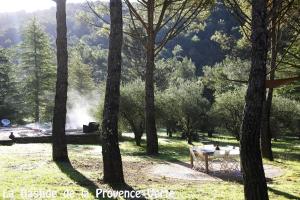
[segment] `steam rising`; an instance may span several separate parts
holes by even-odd
[[[74,90],[70,90],[68,93],[67,112],[67,118],[66,129],[82,129],[83,124],[87,124],[90,122],[94,122],[96,121],[95,114],[97,107],[98,103],[99,105],[100,95],[95,91],[93,91],[84,95]]]

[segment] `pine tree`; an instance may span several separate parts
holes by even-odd
[[[118,128],[119,103],[120,97],[120,84],[121,74],[122,56],[121,56],[123,36],[122,2],[121,0],[110,0],[110,15],[111,19],[109,41],[108,69],[105,97],[104,109],[103,114],[102,129],[103,139],[102,146],[103,166],[104,182],[112,185],[117,184],[124,184],[124,179],[122,161],[119,147]]]
[[[22,123],[23,121],[24,115],[26,108],[23,103],[24,99],[20,89],[19,79],[20,76],[18,72],[18,67],[12,61],[13,59],[14,49],[8,49],[0,48],[0,119],[6,118],[10,119],[14,123]]]
[[[35,122],[39,122],[41,118],[41,113],[52,109],[48,107],[52,107],[54,86],[55,74],[55,67],[51,56],[51,52],[50,39],[44,31],[37,19],[33,18],[26,26],[23,31],[23,41],[21,45],[21,68],[23,80],[23,90],[26,101],[27,106],[30,112],[29,116],[33,117]]]
[[[240,142],[241,148],[241,161],[243,173],[245,200],[268,200],[268,191],[261,154],[260,145],[260,131],[261,119],[263,108],[263,103],[265,96],[265,85],[266,65],[268,48],[267,35],[268,35],[267,28],[267,19],[266,15],[267,11],[267,2],[263,0],[252,0],[252,13],[251,36],[252,51],[251,62],[251,67],[248,84],[248,87],[245,99],[244,113],[241,130],[241,138]]]
[[[5,49],[0,49],[0,119],[5,118],[3,117],[8,117],[10,108],[9,102],[7,101],[8,97],[10,94],[11,87],[10,82],[10,77],[9,75],[11,66],[10,65],[8,57],[7,57]]]
[[[92,70],[90,66],[84,63],[81,57],[78,52],[75,51],[71,53],[69,65],[70,72],[69,79],[69,87],[74,90],[80,93],[81,94],[83,94],[92,90],[95,89],[95,84],[92,77]]]
[[[57,73],[56,88],[55,103],[53,117],[53,126],[52,156],[54,161],[59,162],[69,162],[67,144],[66,139],[65,126],[66,122],[67,102],[68,80],[68,58],[67,35],[66,12],[66,0],[55,0],[56,4],[56,24],[57,36],[56,40],[57,54]]]

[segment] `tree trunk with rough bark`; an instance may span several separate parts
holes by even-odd
[[[67,91],[68,85],[68,62],[67,39],[66,11],[66,0],[56,0],[57,8],[56,18],[57,20],[57,37],[56,41],[57,49],[57,75],[56,90],[54,111],[53,122],[53,143],[52,147],[53,153],[53,160],[61,162],[69,162],[66,140],[65,132],[66,116]]]
[[[267,2],[264,0],[252,0],[252,22],[251,27],[252,31],[251,40],[252,45],[251,66],[247,92],[245,99],[246,103],[244,109],[244,113],[241,131],[241,138],[240,142],[241,146],[241,161],[243,172],[245,200],[264,200],[268,199],[268,191],[263,166],[260,148],[260,131],[263,103],[265,96],[265,82],[266,66],[268,46],[267,41]]]
[[[156,127],[155,114],[154,83],[155,55],[155,34],[153,25],[154,17],[154,1],[148,1],[148,23],[147,52],[147,61],[146,65],[145,84],[145,111],[146,115],[145,120],[145,124],[147,140],[147,155],[158,155],[158,139]]]
[[[118,128],[119,101],[120,99],[120,84],[121,70],[122,60],[121,55],[123,39],[123,31],[122,8],[122,4],[121,0],[110,0],[110,20],[111,18],[109,42],[108,67],[105,98],[103,116],[102,129],[103,139],[102,146],[103,166],[104,182],[105,182],[111,185],[118,185],[124,183],[124,179],[121,155],[119,147]]]
[[[262,155],[263,157],[269,159],[267,160],[273,161],[274,160],[273,156],[272,147],[272,137],[270,120],[271,114],[272,100],[273,94],[273,90],[274,89],[270,88],[267,93],[267,95],[266,99],[263,104],[262,124],[261,129],[261,147]]]
[[[272,142],[271,123],[271,119],[270,121],[271,115],[272,102],[273,94],[273,88],[269,88],[267,92],[267,96],[264,105],[262,120],[261,135],[261,146],[262,156],[272,161],[274,160],[273,156],[272,147]],[[271,40],[271,60],[270,71],[271,69],[269,80],[274,80],[275,78],[275,71],[277,58],[278,50],[278,35],[277,24],[279,23],[277,20],[278,11],[279,5],[277,0],[273,0],[272,3],[272,7],[273,11],[272,15]]]
[[[35,88],[36,86],[35,97],[35,122],[40,122],[40,98],[39,100],[40,94],[40,66],[38,66],[37,59],[37,47],[36,30],[36,26],[34,26],[34,54],[35,72],[35,77],[36,83]]]

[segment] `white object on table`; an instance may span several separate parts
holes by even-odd
[[[214,145],[210,144],[211,145],[204,145],[201,149],[201,151],[208,152],[214,152],[215,150],[215,149]]]

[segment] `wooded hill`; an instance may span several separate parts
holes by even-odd
[[[239,39],[241,36],[238,22],[235,19],[220,2],[212,11],[210,15],[203,25],[203,29],[199,31],[194,31],[180,35],[165,46],[168,50],[163,52],[163,57],[168,57],[172,56],[172,51],[175,45],[179,44],[183,50],[183,56],[186,56],[192,59],[197,68],[197,74],[202,74],[202,67],[206,65],[212,65],[223,60],[230,49],[230,44],[227,45],[229,49],[225,50],[221,48],[219,43],[213,38],[221,33],[230,38]],[[55,8],[29,13],[23,11],[12,13],[4,13],[0,14],[0,46],[5,48],[15,46],[21,42],[21,30],[29,19],[36,17],[44,27],[46,32],[48,33],[54,46],[54,39],[56,34],[55,19]],[[97,46],[100,44],[103,49],[107,49],[108,45],[108,38],[99,35],[96,29],[79,17],[80,13],[88,9],[85,4],[68,4],[67,9],[67,21],[69,38],[69,44],[71,45],[78,42],[79,38],[83,40],[90,46]]]

